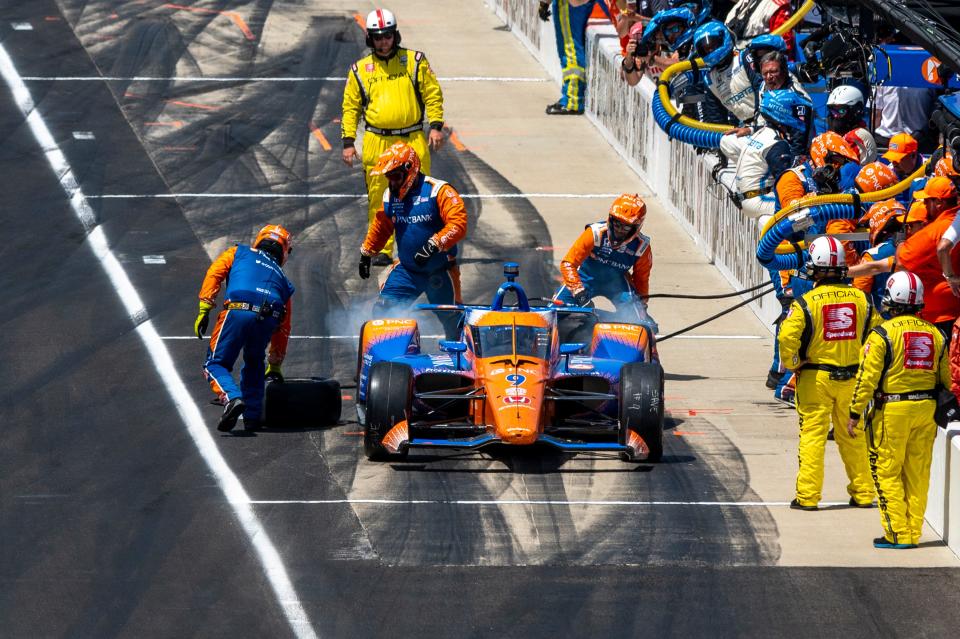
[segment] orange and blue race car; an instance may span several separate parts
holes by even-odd
[[[474,449],[490,445],[528,446],[541,442],[569,452],[613,451],[626,461],[659,461],[663,453],[664,379],[656,348],[655,335],[649,324],[604,321],[603,311],[559,305],[532,306],[517,279],[519,268],[514,262],[505,264],[505,278],[488,306],[422,304],[418,309],[463,314],[459,341],[440,340],[438,353],[422,353],[417,320],[401,318],[368,320],[361,329],[357,377],[357,409],[367,457],[376,461],[405,455],[410,448]],[[558,317],[580,315],[593,329],[590,343],[559,343]],[[507,296],[515,297],[515,304],[505,305]]]

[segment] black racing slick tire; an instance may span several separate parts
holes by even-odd
[[[364,451],[368,459],[376,461],[405,456],[406,447],[397,455],[392,455],[382,444],[383,437],[399,422],[410,418],[413,392],[413,373],[409,365],[392,362],[378,362],[371,367],[366,398],[366,423],[363,431]]]
[[[663,369],[658,362],[636,362],[623,365],[620,372],[620,444],[626,444],[628,430],[632,430],[643,439],[649,449],[648,462],[657,462],[661,460],[663,453],[664,385]]]
[[[283,381],[271,381],[266,384],[264,398],[264,425],[269,428],[280,429],[292,429],[334,425],[339,422],[342,408],[342,399],[340,383],[333,379],[317,377],[313,378],[288,378]]]

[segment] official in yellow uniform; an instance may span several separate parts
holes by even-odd
[[[796,496],[790,508],[805,510],[817,510],[823,483],[825,446],[831,423],[835,426],[835,438],[849,481],[847,488],[852,506],[871,507],[875,492],[870,476],[865,441],[849,436],[845,428],[861,346],[868,330],[878,323],[879,317],[863,292],[843,282],[846,273],[845,252],[841,243],[828,235],[811,241],[806,269],[815,282],[815,287],[793,302],[780,327],[779,344],[782,361],[786,367],[797,372],[796,405],[799,416],[799,469],[796,484]]]
[[[864,346],[847,424],[848,433],[855,437],[862,416],[866,416],[865,427],[871,473],[876,487],[884,535],[874,540],[874,547],[900,549],[916,547],[920,540],[926,506],[932,451],[937,426],[934,419],[939,387],[950,388],[949,356],[944,336],[934,325],[916,316],[923,306],[923,286],[917,275],[902,270],[889,277],[882,304],[892,317],[871,331]]]
[[[352,167],[356,156],[355,141],[360,117],[366,122],[362,145],[362,160],[368,195],[368,224],[373,221],[388,183],[383,175],[370,176],[370,172],[381,155],[396,142],[404,142],[414,148],[420,158],[423,173],[430,174],[430,149],[438,150],[443,142],[443,97],[438,81],[423,53],[399,47],[401,38],[394,15],[386,9],[376,9],[366,17],[367,43],[373,52],[353,64],[347,77],[342,106],[342,161]],[[393,237],[373,260],[373,265],[384,266],[392,264]],[[423,126],[424,111],[429,122],[429,139],[424,135]]]

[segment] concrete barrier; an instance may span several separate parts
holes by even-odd
[[[936,533],[942,538],[946,538],[946,519],[948,503],[946,490],[948,474],[949,458],[949,440],[944,429],[938,427],[932,455],[927,507],[925,515],[927,522]]]
[[[960,423],[952,423],[946,434],[947,468],[946,481],[944,490],[946,505],[946,511],[944,515],[944,532],[942,537],[954,553],[960,556]]]

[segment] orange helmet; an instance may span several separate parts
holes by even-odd
[[[399,169],[404,170],[406,174],[402,181],[399,193],[395,194],[398,198],[403,199],[412,185],[420,171],[421,163],[419,156],[411,146],[403,142],[396,142],[380,155],[375,166],[370,172],[370,176],[384,175]]]
[[[880,234],[885,231],[893,231],[891,225],[897,223],[902,223],[906,213],[905,207],[895,199],[889,199],[873,204],[864,216],[859,221],[859,225],[869,225],[869,238],[872,245],[875,245]]]
[[[815,137],[811,143],[810,154],[813,165],[818,168],[825,166],[829,161],[834,160],[839,156],[842,159],[851,161],[855,163],[859,163],[859,157],[857,151],[840,135],[831,131],[829,131]]]
[[[952,154],[948,152],[936,163],[934,171],[934,176],[945,177],[949,177],[953,179],[960,177],[960,173],[955,170],[953,160]]]
[[[636,236],[643,224],[646,212],[646,204],[638,194],[623,194],[616,199],[611,206],[608,216],[608,227],[613,245],[617,246],[630,241]]]
[[[292,237],[289,231],[280,225],[272,224],[264,227],[259,231],[253,244],[253,248],[262,248],[275,257],[281,265],[285,262],[292,249]],[[266,245],[261,247],[262,242],[268,242],[276,244],[279,248],[276,252],[268,250],[273,246]]]
[[[899,180],[896,174],[889,165],[876,161],[867,164],[862,167],[855,179],[856,185],[861,193],[869,193],[881,190],[897,184]]]

